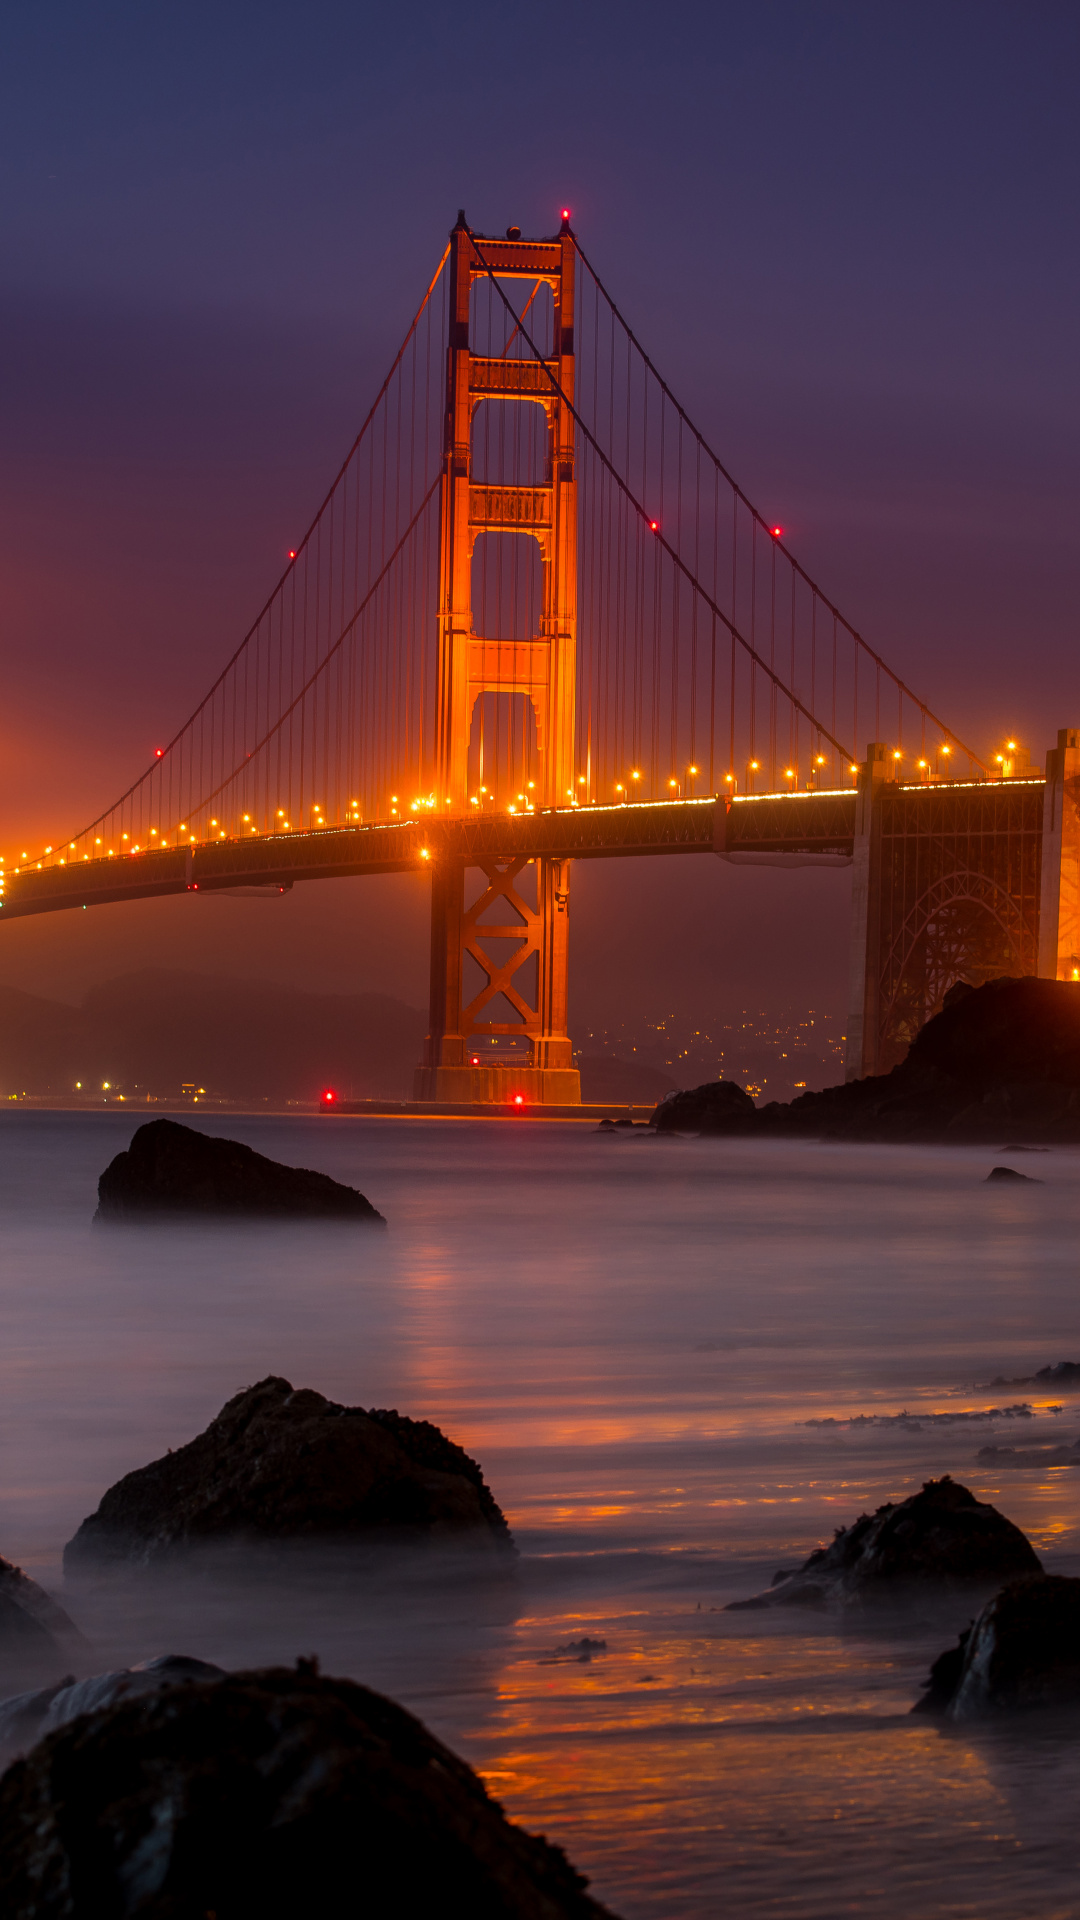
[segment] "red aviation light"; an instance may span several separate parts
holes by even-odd
[[[561,218],[565,221],[569,221],[570,217],[570,209],[564,207],[561,211]]]
[[[297,555],[296,550],[288,550],[288,557],[291,562],[296,559]]]
[[[774,525],[770,530],[772,537],[776,538],[780,538],[784,531],[783,527],[779,525]]]
[[[335,1092],[330,1089],[325,1089],[322,1096],[324,1104],[330,1104],[334,1103],[336,1096]]]
[[[519,1094],[514,1096],[514,1104],[519,1107],[524,1106],[524,1100],[523,1095]]]
[[[155,749],[155,757],[159,758],[163,757],[165,749],[159,747]]]
[[[658,531],[658,522],[652,519],[649,524],[651,530],[655,532]]]

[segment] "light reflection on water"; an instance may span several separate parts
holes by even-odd
[[[1080,1398],[1055,1415],[1036,1393],[1037,1419],[949,1429],[807,1428],[807,1419],[872,1412],[978,1409],[1026,1397],[985,1383],[1080,1354],[1076,1250],[1080,1157],[1064,1152],[1014,1161],[1046,1184],[1006,1191],[980,1184],[1000,1152],[606,1139],[574,1125],[202,1119],[199,1124],[359,1185],[391,1221],[385,1237],[330,1227],[90,1231],[96,1175],[132,1131],[128,1116],[0,1116],[0,1443],[0,1550],[55,1586],[60,1546],[117,1475],[194,1435],[232,1392],[271,1370],[353,1404],[388,1405],[438,1422],[479,1458],[524,1552],[516,1577],[496,1594],[414,1572],[402,1590],[344,1580],[179,1583],[70,1597],[104,1664],[177,1649],[236,1665],[309,1653],[401,1698],[480,1768],[512,1816],[560,1841],[622,1916],[1005,1915],[1077,1914],[1073,1820],[1080,1770],[1072,1727],[947,1733],[907,1715],[925,1669],[966,1613],[858,1628],[797,1616],[724,1615],[724,1601],[756,1590],[859,1512],[947,1470],[1005,1508],[1059,1571],[1078,1571],[1077,1480],[1072,1470],[987,1471],[977,1449],[1072,1440],[1080,1430]],[[555,1657],[555,1648],[585,1634],[608,1643],[589,1663]]]

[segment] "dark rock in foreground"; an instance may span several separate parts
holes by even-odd
[[[0,1557],[0,1668],[12,1673],[21,1670],[58,1672],[79,1652],[86,1649],[83,1638],[63,1608],[19,1568]]]
[[[1080,1580],[1042,1575],[1010,1582],[986,1604],[972,1625],[960,1636],[958,1644],[941,1655],[931,1669],[928,1690],[913,1711],[939,1714],[958,1722],[1008,1710],[1080,1705]]]
[[[759,1115],[750,1096],[734,1081],[720,1079],[667,1097],[656,1109],[650,1122],[659,1132],[688,1132],[724,1135],[748,1133],[758,1128]]]
[[[69,1675],[53,1686],[0,1700],[0,1767],[16,1752],[23,1752],[49,1734],[84,1714],[112,1706],[121,1700],[159,1691],[164,1687],[224,1677],[224,1669],[184,1656],[160,1656],[128,1669],[114,1670],[79,1680]]]
[[[267,1669],[167,1690],[81,1718],[42,1742],[0,1781],[0,1909],[7,1920],[95,1920],[104,1915],[139,1915],[141,1920],[248,1920],[360,1914],[406,1920],[460,1915],[472,1920],[605,1920],[562,1851],[510,1824],[472,1770],[394,1702],[349,1681],[319,1677],[311,1662],[292,1670]]]
[[[709,1126],[700,1123],[718,1089],[734,1083],[714,1082],[662,1102],[652,1118],[658,1128],[875,1141],[996,1142],[1080,1141],[1080,990],[1071,983],[1026,978],[996,980],[976,989],[958,981],[946,994],[944,1008],[915,1035],[904,1061],[888,1073],[804,1094],[787,1104],[771,1103],[757,1110],[744,1094],[741,1123]]]
[[[208,1135],[162,1117],[138,1128],[127,1151],[117,1155],[99,1178],[97,1221],[128,1221],[169,1214],[346,1219],[384,1227],[385,1220],[362,1194],[319,1172],[283,1166],[243,1144]]]
[[[1020,1575],[1041,1573],[1041,1565],[1025,1536],[991,1505],[980,1502],[964,1487],[946,1475],[897,1505],[887,1504],[838,1532],[829,1547],[816,1549],[798,1570],[778,1574],[771,1589],[750,1599],[731,1603],[728,1610],[786,1606],[862,1605],[901,1599],[913,1592],[988,1586]]]
[[[112,1565],[150,1566],[167,1560],[179,1550],[221,1542],[437,1540],[489,1551],[513,1551],[509,1529],[475,1462],[431,1423],[411,1420],[394,1412],[345,1407],[271,1376],[232,1398],[201,1435],[162,1459],[129,1474],[110,1489],[64,1550],[65,1571]]]

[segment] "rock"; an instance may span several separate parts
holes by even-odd
[[[362,1194],[319,1172],[283,1166],[242,1144],[212,1136],[161,1117],[137,1129],[128,1150],[116,1156],[100,1177],[95,1221],[128,1221],[172,1214],[348,1219],[385,1228],[385,1220]]]
[[[166,1686],[209,1680],[225,1676],[222,1668],[184,1656],[160,1656],[131,1668],[109,1671],[79,1681],[71,1674],[52,1687],[0,1700],[0,1756],[4,1761],[17,1751],[24,1751],[45,1736],[87,1712],[97,1711],[124,1699],[159,1691]]]
[[[718,1079],[694,1088],[667,1096],[654,1111],[649,1124],[659,1132],[688,1132],[722,1135],[746,1133],[755,1129],[759,1117],[752,1098],[734,1081]]]
[[[999,1711],[1080,1704],[1080,1580],[1041,1574],[1011,1581],[990,1599],[955,1647],[945,1651],[932,1666],[927,1691],[913,1711],[940,1714],[953,1721],[966,1721]]]
[[[979,1502],[967,1488],[944,1476],[897,1505],[887,1504],[838,1532],[829,1547],[816,1549],[795,1573],[778,1575],[769,1590],[744,1601],[731,1602],[728,1610],[786,1606],[861,1605],[906,1597],[911,1591],[948,1591],[961,1587],[988,1586],[1019,1575],[1041,1572],[1040,1564],[1026,1537],[991,1505]]]
[[[0,1670],[7,1673],[61,1671],[73,1658],[85,1651],[86,1643],[66,1612],[38,1584],[12,1563],[0,1558]]]
[[[218,1542],[439,1540],[494,1551],[513,1551],[509,1529],[476,1464],[435,1426],[390,1412],[344,1407],[278,1377],[269,1377],[231,1399],[200,1436],[155,1462],[131,1473],[114,1485],[64,1549],[65,1572],[112,1565],[153,1566],[185,1549]]]
[[[1026,978],[1005,978],[974,988],[960,981],[946,994],[944,1008],[917,1033],[903,1062],[888,1073],[805,1094],[788,1104],[771,1103],[758,1111],[759,1131],[774,1134],[800,1134],[837,1139],[984,1142],[1010,1140],[1014,1146],[1050,1141],[1080,1141],[1080,995],[1072,983]]]
[[[987,1176],[985,1183],[1020,1182],[1030,1184],[1044,1184],[1036,1178],[1025,1175],[1011,1168],[1004,1166],[995,1166]]]
[[[561,1850],[511,1824],[472,1770],[396,1703],[348,1680],[320,1677],[314,1662],[299,1662],[296,1670],[256,1670],[124,1701],[61,1728],[11,1767],[0,1782],[0,1909],[7,1920],[98,1920],[101,1915],[139,1915],[142,1920],[200,1920],[208,1914],[276,1920],[355,1913],[415,1920],[459,1914],[473,1920],[604,1920],[604,1913]]]

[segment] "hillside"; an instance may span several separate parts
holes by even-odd
[[[344,1098],[409,1098],[426,1028],[425,1014],[389,996],[309,994],[263,982],[153,969],[111,980],[88,991],[80,1008],[46,1000],[12,988],[0,987],[0,1094],[70,1095],[78,1081],[86,1091],[110,1081],[112,1090],[172,1097],[188,1082],[230,1099],[314,1100],[330,1085]]]

